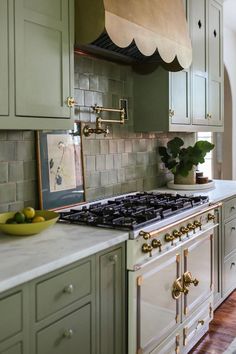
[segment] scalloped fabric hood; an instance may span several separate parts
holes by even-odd
[[[184,8],[183,4],[183,0],[75,0],[75,37],[76,47],[94,54],[99,53],[104,57],[108,57],[131,63],[155,63],[162,64],[167,70],[174,71],[185,69],[191,65],[192,57],[192,50]]]

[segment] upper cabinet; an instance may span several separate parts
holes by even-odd
[[[0,39],[0,61],[1,65],[0,78],[0,104],[0,125],[0,129],[70,129],[72,124],[72,107],[68,104],[68,100],[73,94],[73,24],[74,0],[0,0]]]
[[[0,116],[5,116],[9,114],[9,84],[8,80],[9,70],[9,64],[8,66],[9,61],[8,44],[9,39],[8,34],[8,15],[7,17],[8,9],[8,4],[6,0],[0,0]]]
[[[134,123],[136,131],[183,131],[187,132],[208,131],[223,131],[223,83],[222,22],[222,0],[185,0],[186,14],[188,21],[193,50],[193,61],[189,70],[184,70],[180,72],[170,73],[159,67],[155,71],[148,74],[134,73]]]

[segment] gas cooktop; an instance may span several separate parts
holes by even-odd
[[[184,211],[208,202],[209,200],[207,196],[185,196],[177,194],[161,193],[151,193],[144,192],[123,196],[101,202],[97,202],[67,211],[60,213],[60,221],[87,225],[114,228],[124,230],[134,230],[157,222]]]

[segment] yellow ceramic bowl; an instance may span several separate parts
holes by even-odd
[[[50,226],[54,224],[55,224],[59,217],[59,214],[55,212],[51,211],[43,210],[36,210],[35,215],[37,216],[41,216],[45,218],[45,221],[32,223],[12,224],[6,224],[6,222],[9,218],[13,218],[15,212],[11,212],[1,213],[0,216],[0,231],[7,234],[18,236],[27,236],[37,234],[46,229]]]

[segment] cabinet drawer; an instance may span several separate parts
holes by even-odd
[[[224,231],[225,238],[224,251],[224,255],[225,257],[236,250],[236,220],[232,220],[232,221],[225,224],[225,233]]]
[[[213,301],[212,303],[212,298],[210,298],[196,311],[195,312],[192,317],[184,327],[183,330],[183,344],[184,352],[188,353],[189,349],[197,342],[202,335],[202,334],[208,330],[209,324],[213,316],[212,307]]]
[[[236,216],[236,198],[233,198],[224,203],[224,218],[225,220],[231,217]]]
[[[91,304],[88,304],[83,307],[46,328],[37,333],[37,354],[76,354],[80,353],[87,354],[92,354],[91,341],[92,336],[91,325]]]
[[[22,330],[23,315],[22,306],[22,292],[19,292],[12,295],[10,295],[0,300],[0,342],[16,334]]]
[[[224,286],[223,293],[225,294],[232,289],[232,290],[235,288],[236,284],[236,255],[234,254],[231,258],[224,263],[224,278],[223,276],[224,282]]]
[[[22,350],[22,346],[21,343],[18,343],[5,350],[1,352],[0,353],[1,354],[23,354]]]
[[[36,285],[36,314],[37,320],[40,320],[59,310],[72,303],[90,294],[92,289],[91,278],[91,260],[79,265],[75,268],[62,273],[51,278],[41,282]]]

